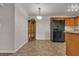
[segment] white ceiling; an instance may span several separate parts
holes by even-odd
[[[38,14],[38,9],[40,6],[41,10],[41,15],[44,16],[72,16],[79,15],[79,11],[73,12],[69,12],[67,11],[68,7],[69,6],[73,3],[22,3],[20,4],[28,14],[30,16],[37,16]],[[79,6],[79,3],[77,3],[78,4]]]

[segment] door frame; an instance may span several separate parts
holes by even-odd
[[[35,19],[32,19],[28,20],[28,42],[31,41],[32,41],[36,40],[36,23]],[[34,35],[33,35],[35,39],[31,40],[30,41],[29,35],[30,37],[29,28],[29,24],[30,22],[34,22],[34,26],[33,24],[34,27],[33,31],[34,29]]]

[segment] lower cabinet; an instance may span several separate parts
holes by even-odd
[[[65,33],[65,37],[66,45],[66,55],[71,56],[79,56],[79,34],[73,33],[67,33],[69,32]]]

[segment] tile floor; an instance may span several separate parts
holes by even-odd
[[[65,50],[66,52],[65,48],[66,49],[65,47],[65,43],[61,42],[60,43],[56,42],[52,42],[47,40],[46,41],[40,40],[36,41],[32,41],[25,44],[20,50],[15,53],[11,54],[0,54],[0,55],[9,56],[65,56]]]

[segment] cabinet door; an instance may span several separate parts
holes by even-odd
[[[79,17],[75,17],[75,21],[73,22],[75,22],[75,26],[79,26]]]
[[[69,26],[70,25],[69,22],[69,18],[66,18],[65,21],[65,26]]]
[[[75,25],[74,22],[74,18],[70,18],[69,20],[69,24],[70,26],[74,26]]]
[[[79,17],[77,17],[77,24],[79,27]]]
[[[74,26],[74,18],[66,18],[65,21],[65,25],[68,26]]]
[[[77,21],[78,23],[77,18],[78,17],[73,18],[75,19],[74,22],[75,26],[77,26]]]

